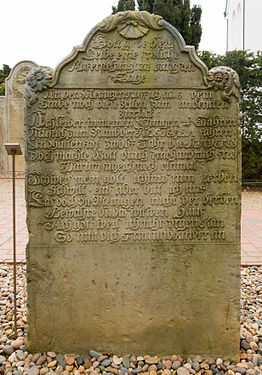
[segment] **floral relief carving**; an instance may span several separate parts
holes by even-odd
[[[240,86],[238,74],[232,69],[228,67],[224,66],[215,67],[210,70],[206,78],[207,82],[207,86],[216,90],[221,90],[221,96],[224,100],[229,101],[231,95],[232,95],[239,99],[240,95]]]
[[[14,89],[10,92],[9,96],[10,94],[10,97],[15,98],[23,98],[23,93],[20,91],[16,89]]]
[[[25,84],[27,77],[31,69],[31,67],[26,66],[22,68],[21,68],[16,76],[16,81],[20,84]]]
[[[107,17],[99,26],[100,31],[108,32],[113,30],[116,28],[121,36],[128,39],[137,39],[146,35],[149,29],[158,30],[163,30],[163,18],[160,16],[151,14],[145,11],[140,12],[134,11],[128,11],[124,12],[118,12],[117,14]]]
[[[27,80],[25,86],[25,97],[27,106],[30,107],[38,100],[38,93],[49,86],[53,76],[53,72],[51,68],[47,67],[39,66],[30,71],[30,72],[27,77]]]

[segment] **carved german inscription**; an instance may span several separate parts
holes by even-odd
[[[77,89],[51,89],[42,93],[38,103],[38,110],[32,114],[32,119],[27,138],[27,154],[31,167],[28,176],[28,206],[40,211],[40,225],[46,230],[43,235],[56,242],[126,242],[130,241],[205,242],[235,242],[226,223],[229,214],[237,216],[238,192],[229,190],[230,182],[237,182],[237,172],[238,140],[237,135],[238,119],[224,113],[224,109],[211,116],[203,110],[196,113],[190,111],[180,103],[188,103],[188,98],[205,97],[206,106],[221,100],[216,93],[197,90],[161,89]],[[231,180],[213,182],[214,191],[210,191],[210,182],[205,176],[217,168],[217,173],[232,174]],[[213,207],[226,207],[231,209],[216,213]],[[41,172],[41,165],[47,165],[52,173]],[[53,108],[61,108],[55,115]],[[219,166],[223,160],[224,170]],[[236,167],[232,171],[232,160]]]
[[[229,292],[232,303],[232,320],[236,320],[229,329],[231,337],[237,333],[238,295],[237,278],[232,281],[226,268],[232,265],[239,253],[239,169],[239,86],[237,74],[229,68],[221,67],[209,71],[196,56],[192,47],[187,47],[178,32],[159,17],[143,12],[125,12],[109,17],[96,27],[79,47],[52,72],[49,68],[38,67],[29,74],[26,86],[26,113],[27,203],[30,238],[28,249],[29,265],[37,263],[36,254],[46,260],[51,256],[66,265],[70,251],[88,269],[89,275],[83,283],[88,299],[95,295],[94,286],[107,284],[120,277],[119,270],[127,261],[128,275],[134,280],[142,274],[141,285],[127,278],[116,293],[124,304],[137,296],[156,290],[153,305],[166,302],[158,295],[163,283],[149,282],[156,261],[161,272],[165,273],[167,261],[169,271],[166,286],[171,299],[181,283],[181,296],[188,293],[178,274],[176,281],[171,275],[177,268],[193,269],[188,280],[202,282],[195,274],[197,265],[206,258],[213,272],[221,272],[224,287],[234,283],[234,293]],[[101,328],[102,341],[96,344],[98,349],[120,351],[125,331],[118,314],[112,311],[112,304],[106,302],[110,318],[118,328],[119,336],[112,345],[110,334]],[[140,345],[141,350],[151,352],[199,354],[199,343],[184,347],[170,335],[167,346],[159,345]],[[61,274],[55,276],[52,266],[49,271],[58,290],[68,290],[76,281],[68,266],[59,266]],[[234,340],[230,348],[225,349],[223,342],[218,344],[203,344],[202,354],[233,357],[238,350]],[[171,304],[164,325],[172,326],[174,335],[178,333],[176,323],[177,308]],[[150,313],[142,306],[142,329],[134,333],[139,336],[150,328]],[[31,346],[36,349],[37,336],[45,330],[41,323],[31,329]],[[212,280],[212,286],[195,293],[211,293],[212,297],[219,296],[219,284]],[[97,342],[90,332],[91,339],[75,345],[77,351]],[[69,347],[63,340],[59,322],[57,350]],[[76,320],[80,319],[79,331],[89,331],[77,312],[73,312]],[[224,330],[224,323],[219,324],[224,312],[224,306],[219,313],[217,328],[220,333]],[[124,350],[137,352],[127,338]],[[98,330],[96,319],[97,310],[93,310],[91,321]],[[134,266],[137,255],[142,259],[141,269]],[[40,302],[32,308],[34,314],[40,314]],[[186,305],[191,303],[188,295],[186,302],[181,302],[187,316]],[[117,257],[116,266],[110,260],[110,253]],[[64,272],[70,272],[70,282],[64,279]],[[33,291],[36,286],[32,283],[31,301],[33,306]],[[156,247],[157,256],[149,260]],[[108,299],[111,292],[106,291],[103,298]],[[103,276],[103,272],[110,274],[109,281]],[[142,263],[149,263],[149,268],[143,268]],[[185,333],[190,328],[188,324],[183,329]],[[92,283],[91,291],[88,282],[90,276]],[[187,333],[180,334],[187,341]],[[99,276],[92,275],[96,268]],[[99,311],[98,299],[94,304]],[[162,252],[169,254],[164,260]],[[100,257],[91,254],[101,252]],[[85,274],[80,265],[83,280]],[[124,253],[127,258],[121,260]]]

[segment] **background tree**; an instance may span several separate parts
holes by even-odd
[[[4,96],[5,94],[5,83],[1,83],[3,84],[0,84],[0,96]]]
[[[115,14],[115,13],[124,11],[129,10],[135,10],[135,0],[119,0],[117,6],[112,6],[112,13]]]
[[[137,0],[138,4],[138,11],[147,11],[151,13],[157,14],[161,16],[168,22],[174,26],[182,35],[185,40],[186,44],[193,45],[198,48],[201,38],[202,33],[201,20],[202,8],[196,5],[194,5],[191,9],[190,4],[190,0]],[[135,10],[135,0],[119,0],[117,7],[112,7],[114,13],[119,11],[130,10]]]
[[[189,33],[190,31],[189,42],[188,44],[195,46],[196,50],[198,47],[201,39],[202,33],[201,21],[202,9],[198,6],[196,5],[195,4],[191,10],[190,21]]]
[[[241,120],[242,142],[242,176],[244,181],[252,180],[257,181],[262,181],[262,89],[261,85],[262,79],[262,52],[256,54],[245,51],[235,51],[228,51],[225,55],[218,55],[205,51],[197,54],[210,70],[213,66],[219,66],[223,65],[228,66],[235,70],[239,76],[241,88],[241,110],[242,116]]]
[[[154,6],[155,0],[137,0],[138,4],[138,8],[140,11],[144,10],[150,12],[148,13],[153,13]]]
[[[11,69],[8,65],[4,64],[3,65],[3,69],[0,69],[0,96],[4,96],[5,94],[5,78],[7,78],[11,70]]]

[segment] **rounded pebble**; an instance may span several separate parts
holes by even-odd
[[[124,368],[129,368],[130,364],[130,362],[129,358],[125,357],[124,357],[122,361]]]
[[[106,367],[107,367],[111,364],[111,360],[109,359],[105,359],[101,362],[101,366]]]
[[[192,363],[192,367],[197,373],[200,369],[200,365],[198,361],[193,361]]]
[[[145,359],[145,362],[148,364],[157,364],[158,362],[157,358],[151,357],[149,357]]]
[[[223,364],[223,360],[221,358],[217,358],[216,363],[217,366],[221,366]]]
[[[151,364],[148,368],[148,370],[149,372],[154,371],[156,372],[157,371],[157,367],[154,363],[152,366]]]
[[[56,353],[54,352],[47,352],[47,356],[49,356],[51,358],[55,358],[56,357]]]
[[[6,357],[2,355],[0,355],[0,366],[5,360],[6,362]]]
[[[14,348],[10,345],[5,345],[3,348],[3,352],[8,355],[10,355],[14,352]]]
[[[178,361],[174,361],[172,365],[172,369],[176,370],[180,367],[181,363]]]
[[[177,370],[177,375],[188,375],[191,373],[184,367],[179,367]]]
[[[165,368],[167,369],[171,369],[172,368],[172,364],[171,360],[166,360],[165,363]]]
[[[22,344],[23,346],[23,341],[21,340],[16,340],[12,342],[11,345],[14,349],[19,349]]]
[[[90,350],[89,352],[90,356],[97,359],[98,358],[102,356],[102,354],[98,352],[97,352],[94,350]]]
[[[26,370],[25,374],[28,375],[39,375],[39,371],[40,372],[38,368],[37,367],[33,367],[29,369],[27,370]]]
[[[113,363],[117,364],[115,365],[120,365],[122,362],[122,358],[120,358],[115,355],[114,355],[112,359],[113,361]]]

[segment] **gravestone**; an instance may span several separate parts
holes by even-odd
[[[0,97],[0,140],[1,138],[0,147],[0,175],[7,176],[12,173],[12,159],[9,158],[4,147],[4,143],[20,143],[24,156],[24,125],[23,127],[24,119],[24,87],[27,75],[29,71],[37,66],[33,61],[24,60],[16,64],[12,69],[5,81],[5,96]],[[17,175],[24,175],[25,165],[24,157],[19,157],[16,161],[16,169]]]
[[[240,164],[239,85],[237,74],[228,67],[218,67],[209,71],[196,55],[193,47],[186,46],[179,32],[159,16],[129,11],[108,17],[88,34],[81,46],[77,46],[53,71],[46,67],[38,67],[29,74],[26,85],[26,186],[29,239],[27,250],[28,292],[28,341],[30,350],[85,353],[90,349],[119,354],[176,354],[237,359],[239,355],[240,247]]]

